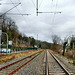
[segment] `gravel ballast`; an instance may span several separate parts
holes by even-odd
[[[75,66],[73,66],[73,65],[69,63],[69,61],[63,58],[63,57],[56,54],[55,55],[62,63],[66,65],[66,67],[70,69],[71,71],[75,73]]]
[[[4,63],[0,63],[0,68],[12,63],[22,59],[31,55],[32,53],[31,54],[27,54],[27,55],[16,58]]]
[[[12,75],[40,75],[42,71],[43,74],[43,65],[42,67],[44,55],[44,50],[43,52],[30,62],[25,66],[23,67],[15,73]]]

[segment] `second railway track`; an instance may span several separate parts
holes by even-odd
[[[38,52],[34,54],[33,54],[22,59],[17,61],[5,66],[0,68],[0,75],[12,75],[14,73],[23,66],[32,60],[42,52]]]

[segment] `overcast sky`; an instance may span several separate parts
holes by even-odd
[[[27,36],[31,36],[35,38],[36,39],[37,39],[37,35],[38,33],[38,38],[39,40],[51,42],[51,35],[54,35],[55,34],[61,37],[62,39],[67,36],[75,33],[75,0],[37,0],[39,1],[38,5],[39,3],[38,7],[39,5],[39,12],[62,12],[61,14],[59,13],[53,14],[55,13],[46,13],[38,14],[38,16],[36,16],[36,0],[0,0],[0,3],[9,3],[14,2],[12,3],[17,3],[21,2],[21,5],[18,5],[17,8],[15,8],[9,12],[7,13],[17,13],[30,14],[32,15],[26,16],[27,15],[22,16],[22,15],[17,16],[13,15],[7,15],[7,16],[12,18],[16,23],[19,29],[19,31],[27,35]],[[14,4],[4,4],[0,5],[0,12],[3,13],[15,6],[17,4],[12,5]]]

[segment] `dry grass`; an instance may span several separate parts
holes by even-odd
[[[69,62],[75,64],[75,50],[70,51],[69,49],[69,51],[65,53],[65,57],[69,58],[67,59],[71,61]]]
[[[65,56],[62,56],[62,53],[57,53],[57,52],[54,52],[54,53],[58,54],[60,56],[66,60],[68,60],[69,63],[71,63],[71,64],[75,64],[75,50],[68,50],[67,52],[65,52]],[[53,52],[53,51],[52,52]]]
[[[29,54],[33,54],[42,50],[37,50],[39,51],[35,50],[36,51],[32,50],[30,51],[26,51],[18,53],[11,53],[6,55],[0,56],[0,63],[8,62],[9,61],[16,58],[24,56]]]
[[[13,46],[20,47],[33,47],[28,45],[25,44],[21,44],[17,43],[18,44],[14,43],[13,42]]]
[[[65,55],[66,56],[62,56],[62,52],[61,54],[53,51],[51,49],[51,53],[52,52],[63,58],[69,62],[69,63],[73,63],[73,52],[72,51],[68,51]]]
[[[73,59],[73,51],[69,51],[65,53],[65,56],[70,59]]]
[[[15,58],[15,55],[11,54],[12,55],[8,54],[7,55],[1,56],[0,59],[0,63],[6,62]]]

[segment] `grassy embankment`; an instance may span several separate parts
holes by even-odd
[[[56,54],[66,60],[71,64],[74,65],[73,63],[72,52],[66,52],[64,57],[63,55],[62,57],[62,53],[60,53],[56,52],[52,50],[50,51]]]
[[[33,54],[42,50],[37,50],[39,51],[35,50],[29,50],[31,51],[26,51],[18,53],[12,53],[5,55],[7,54],[5,54],[1,56],[0,57],[0,63],[4,63],[16,58],[28,55],[29,54]]]

